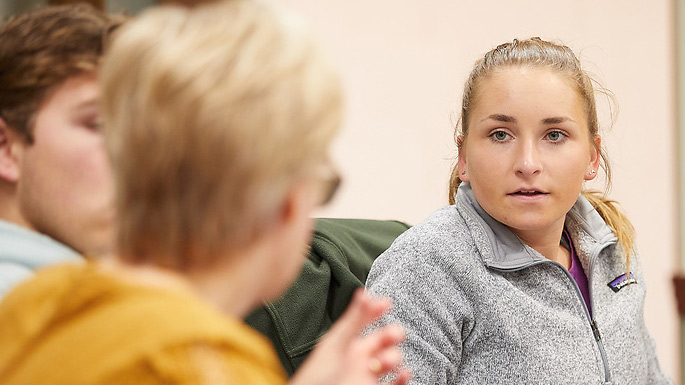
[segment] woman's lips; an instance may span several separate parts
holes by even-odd
[[[524,190],[518,190],[508,194],[511,197],[517,200],[517,201],[528,202],[530,203],[539,201],[545,198],[549,193],[543,191],[532,189],[526,189]]]

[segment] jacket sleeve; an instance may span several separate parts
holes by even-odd
[[[673,385],[673,382],[661,369],[656,355],[655,344],[645,327],[644,335],[645,339],[644,346],[647,348],[649,356],[648,369],[649,370],[648,377],[650,385]]]
[[[422,246],[404,238],[404,241],[394,245],[375,261],[366,284],[367,289],[372,295],[389,297],[393,303],[391,311],[381,320],[380,324],[399,323],[406,328],[407,338],[402,348],[405,356],[405,364],[412,372],[411,385],[443,385],[455,383],[460,367],[462,352],[462,339],[467,336],[473,323],[473,315],[470,305],[449,274],[448,269],[433,263],[437,259],[432,253],[429,245]]]
[[[641,325],[643,341],[642,345],[647,359],[648,370],[647,377],[649,380],[648,385],[673,385],[673,381],[664,373],[659,364],[657,356],[655,343],[644,322],[643,316],[641,320]],[[637,276],[638,282],[641,282],[646,292],[646,285],[640,259],[635,256],[632,259],[635,260],[637,265]],[[640,307],[644,310],[644,309],[643,306]]]

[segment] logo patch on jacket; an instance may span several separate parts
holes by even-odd
[[[617,292],[622,289],[622,288],[631,284],[638,283],[634,276],[632,272],[629,274],[623,274],[619,276],[609,283],[608,282],[608,286],[615,292]]]

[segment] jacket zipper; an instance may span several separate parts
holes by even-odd
[[[611,379],[611,374],[609,368],[608,361],[597,323],[590,314],[577,284],[567,269],[557,262],[552,261],[545,258],[544,260],[532,262],[523,266],[512,268],[499,268],[492,266],[488,266],[492,269],[509,272],[519,271],[538,264],[549,263],[557,265],[566,275],[570,279],[573,286],[584,310],[598,348],[599,349],[604,371],[604,377],[605,383],[610,383]],[[590,263],[588,271],[590,273],[588,279],[588,291],[590,298],[590,305],[593,306],[592,287],[592,273],[595,261],[601,251],[606,247],[615,243],[615,237],[613,243],[605,237],[592,251],[589,259]],[[467,207],[476,218],[480,218],[479,214],[467,205],[463,207]],[[477,220],[475,221],[481,225],[481,232],[488,234],[485,230],[480,222]]]
[[[611,375],[606,354],[599,329],[596,321],[590,314],[579,288],[575,280],[567,269],[557,262],[548,261],[551,263],[558,265],[560,269],[564,272],[575,288],[576,294],[580,301],[590,325],[594,337],[600,353],[604,369],[605,377],[605,383],[609,383],[611,380]],[[590,298],[590,304],[593,305],[592,286],[592,275],[593,265],[596,258],[591,257],[590,262],[588,282],[588,291]]]
[[[492,269],[508,272],[517,272],[536,265],[548,263],[558,266],[566,275],[575,289],[576,294],[585,312],[586,318],[587,319],[600,354],[604,370],[604,383],[610,383],[611,377],[608,361],[599,330],[596,322],[590,314],[577,284],[567,269],[557,262],[549,260],[540,260],[516,268],[506,269],[491,267]],[[600,247],[590,258],[590,267],[588,271],[591,273],[595,259],[599,253],[603,248]],[[588,279],[588,285],[591,307],[593,302],[592,295],[592,286],[591,288],[592,273]]]

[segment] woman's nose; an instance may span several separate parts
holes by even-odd
[[[523,176],[529,176],[539,174],[542,170],[542,164],[539,151],[535,143],[525,142],[519,142],[518,150],[515,156],[514,167],[516,173]]]

